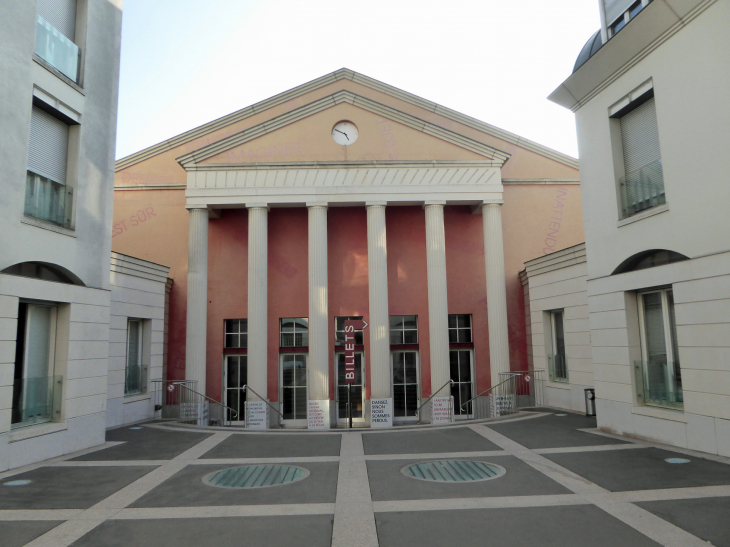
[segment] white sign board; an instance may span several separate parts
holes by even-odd
[[[493,414],[495,417],[512,413],[514,406],[514,395],[492,395],[493,407]]]
[[[267,429],[269,422],[269,406],[263,401],[257,400],[259,401],[246,401],[246,428],[253,429]]]
[[[380,399],[371,399],[371,428],[388,428],[393,426],[392,398],[384,398]]]
[[[323,430],[330,429],[329,412],[329,400],[308,400],[308,429],[317,430]]]
[[[453,419],[453,397],[435,397],[431,400],[432,408],[432,423],[433,425],[452,423]]]

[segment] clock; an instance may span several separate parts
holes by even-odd
[[[347,146],[352,144],[358,139],[358,129],[351,121],[340,121],[332,128],[332,139],[338,144]]]

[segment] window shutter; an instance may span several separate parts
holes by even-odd
[[[634,0],[604,0],[606,19],[606,24],[609,26],[630,7]]]
[[[64,35],[71,41],[75,41],[76,8],[77,0],[38,0],[38,14]]]
[[[649,164],[661,159],[659,144],[658,129],[654,98],[652,98],[620,118],[625,171],[627,178]]]
[[[34,105],[31,115],[28,170],[62,184],[66,184],[66,177],[69,133],[69,126]]]

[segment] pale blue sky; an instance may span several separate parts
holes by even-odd
[[[286,0],[124,0],[117,150],[118,159],[256,102],[343,67],[354,70],[571,155],[578,156],[573,114],[545,99],[569,74],[581,47],[599,27],[598,1],[590,0]]]

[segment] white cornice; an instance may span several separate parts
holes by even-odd
[[[198,166],[200,162],[252,140],[339,104],[348,103],[430,135],[500,163],[500,167],[509,159],[510,154],[411,115],[346,90],[342,90],[264,122],[177,158],[180,165],[187,169],[192,165]]]
[[[682,2],[682,10],[670,0],[655,0],[646,7],[623,29],[610,40],[547,97],[551,101],[575,112],[591,100],[650,54],[718,0],[693,0]]]
[[[343,79],[347,79],[406,102],[500,139],[564,164],[578,170],[578,160],[572,157],[539,144],[535,142],[422,98],[348,69],[343,68],[297,87],[188,131],[177,136],[120,159],[116,163],[116,171],[120,170],[237,122],[315,90]]]

